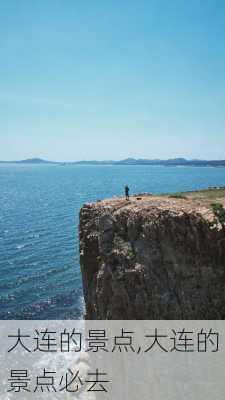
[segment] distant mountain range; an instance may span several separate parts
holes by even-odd
[[[5,163],[28,164],[54,164],[65,165],[69,164],[86,165],[141,165],[164,166],[202,166],[225,167],[225,160],[197,160],[199,159],[188,160],[184,158],[177,158],[164,160],[160,159],[140,159],[128,158],[123,160],[117,161],[110,160],[100,161],[93,160],[91,161],[86,161],[64,162],[59,162],[49,161],[38,158],[30,158],[25,160],[15,161],[0,161],[0,163]]]

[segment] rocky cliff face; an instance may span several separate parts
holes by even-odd
[[[224,233],[220,226],[213,229],[209,227],[208,223],[214,217],[210,207],[210,200],[177,199],[164,196],[158,197],[152,196],[134,197],[128,202],[123,199],[108,200],[84,205],[80,213],[80,258],[86,307],[86,318],[91,319],[225,319],[225,240]]]

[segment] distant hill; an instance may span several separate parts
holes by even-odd
[[[0,163],[8,163],[25,164],[47,164],[51,163],[51,164],[55,163],[53,164],[58,164],[58,162],[55,162],[44,160],[40,158],[30,158],[28,159],[21,160],[15,161],[0,161]]]
[[[99,165],[97,164],[106,165],[142,165],[163,166],[206,166],[221,167],[219,166],[225,167],[225,160],[188,160],[184,158],[177,158],[164,160],[158,159],[140,159],[128,158],[123,160],[117,161],[80,161],[75,163],[75,164],[86,165]]]
[[[39,158],[29,158],[31,159],[27,159],[19,161],[18,161],[19,163],[34,164],[34,163],[36,164],[51,163],[51,161],[47,161]]]
[[[49,161],[39,158],[30,158],[25,160],[13,161],[0,161],[0,163],[5,163],[28,164],[57,164],[64,165],[68,164],[79,165],[141,165],[164,166],[194,166],[203,167],[207,166],[218,167],[225,167],[225,160],[198,160],[194,159],[192,160],[188,160],[184,158],[177,158],[164,160],[158,159],[142,159],[128,158],[120,161],[108,160],[99,161],[97,160],[86,161],[64,162],[59,162]]]

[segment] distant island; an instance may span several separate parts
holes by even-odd
[[[30,159],[26,159],[17,161],[0,161],[0,163],[5,163],[22,164],[41,164],[56,163],[55,162],[44,160],[40,158],[28,158]],[[60,163],[56,162],[58,164]]]
[[[50,161],[39,158],[31,158],[17,161],[0,161],[0,163],[29,164],[46,164],[69,165],[139,165],[162,166],[190,166],[205,167],[209,166],[214,167],[225,167],[225,160],[208,160],[190,159],[190,160],[183,158],[176,158],[163,160],[161,159],[141,159],[129,158],[122,160],[118,161],[110,160],[96,161],[98,160],[82,161],[60,162],[54,161]]]

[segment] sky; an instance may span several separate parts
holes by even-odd
[[[37,0],[11,0],[0,2],[0,160],[16,160],[33,157],[63,161],[121,159],[129,157],[142,158],[168,158],[179,157],[209,159],[225,159],[225,2],[217,0],[119,0]]]

